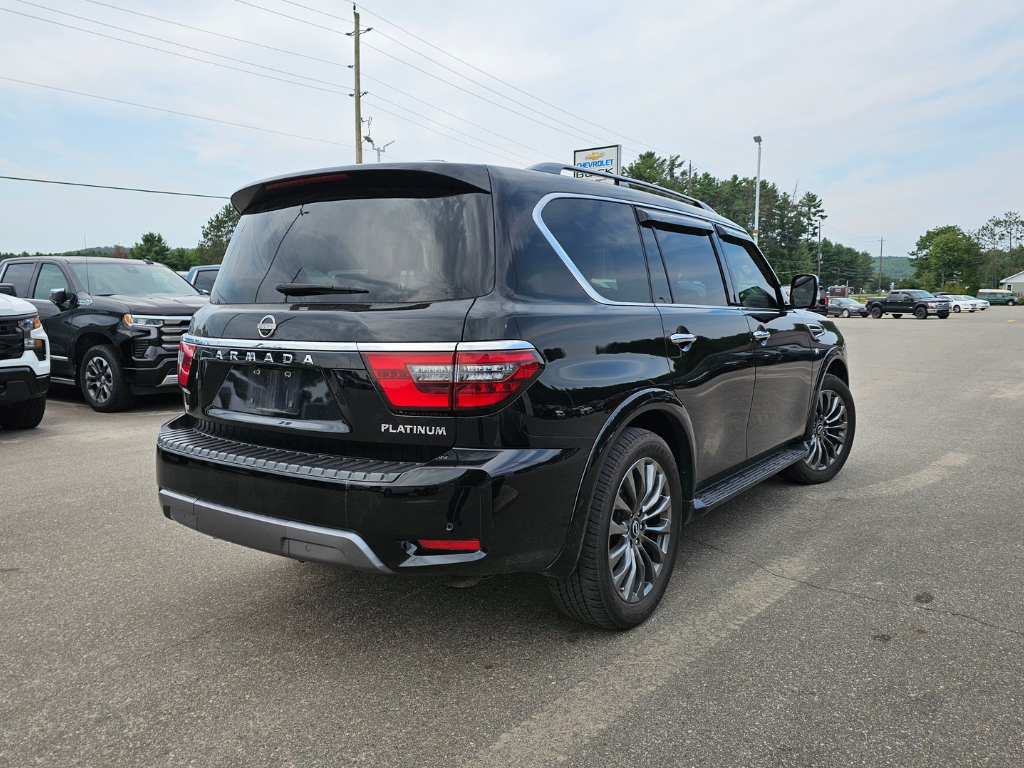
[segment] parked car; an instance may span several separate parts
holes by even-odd
[[[978,291],[977,298],[986,300],[991,305],[1002,305],[1013,306],[1020,301],[1015,294],[1008,290],[994,289],[984,289]]]
[[[620,186],[559,175],[567,167],[552,163],[524,170],[443,162],[345,167],[278,177],[247,186],[231,198],[241,216],[210,299],[182,340],[178,371],[186,411],[159,430],[156,478],[164,516],[204,534],[279,555],[379,573],[485,575],[529,570],[546,574],[555,602],[570,616],[607,628],[632,628],[655,610],[671,575],[682,525],[780,471],[797,483],[822,483],[837,475],[849,455],[856,423],[843,338],[833,321],[783,303],[780,283],[747,232],[692,198],[634,180],[602,174]],[[798,274],[790,284],[794,305],[808,307],[817,300],[817,277]]]
[[[980,311],[982,308],[979,301],[973,297],[962,295],[945,294],[942,296],[950,301],[952,310],[956,314],[964,311],[972,313],[976,311]]]
[[[912,314],[919,319],[927,319],[929,315],[936,315],[942,320],[948,318],[951,310],[951,302],[946,298],[937,298],[930,293],[922,290],[899,290],[890,292],[886,297],[873,297],[865,300],[865,304],[871,316],[876,319],[881,318],[883,314],[890,314],[895,318],[899,318],[906,314]]]
[[[0,427],[9,430],[35,428],[41,421],[45,412],[47,390],[49,385],[50,363],[48,340],[35,307],[28,302],[15,297],[14,286],[0,283]]]
[[[192,267],[188,272],[186,277],[187,281],[203,293],[208,295],[212,290],[215,281],[221,265],[207,265],[203,266]]]
[[[976,297],[975,300],[978,304],[981,311],[985,310],[991,306],[991,303],[984,298]]]
[[[179,339],[187,328],[194,312],[209,300],[168,267],[148,261],[95,257],[17,257],[0,262],[0,282],[11,283],[17,295],[35,306],[51,344],[51,381],[80,386],[87,403],[97,411],[108,412],[129,408],[138,394],[172,391],[177,385],[176,361]]]
[[[867,317],[869,313],[866,305],[849,298],[835,297],[830,297],[828,300],[827,312],[829,316],[849,317],[853,315],[857,315],[861,317]]]

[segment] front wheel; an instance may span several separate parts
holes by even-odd
[[[954,313],[959,313],[962,311],[960,306],[956,305],[952,308]]]
[[[800,484],[817,484],[829,481],[841,470],[847,459],[854,440],[856,425],[856,411],[851,392],[845,383],[836,376],[826,374],[816,401],[812,431],[807,454],[800,461],[779,473],[787,479]]]
[[[927,309],[924,307],[917,307],[914,312],[915,317],[920,320],[926,320],[928,315]]]
[[[882,310],[877,306],[871,308],[870,312],[870,316],[875,319],[880,319],[882,316]]]
[[[46,397],[44,395],[14,404],[0,407],[0,427],[7,430],[19,430],[35,428],[41,421],[45,413]]]
[[[135,398],[125,377],[119,357],[113,347],[108,345],[96,345],[87,350],[83,358],[79,375],[83,394],[90,407],[99,412],[113,412],[125,410],[134,403]]]
[[[848,318],[852,315],[848,309],[844,309],[840,315],[844,318]]]
[[[628,427],[617,439],[595,482],[583,546],[576,568],[568,577],[548,577],[551,594],[560,609],[573,618],[607,629],[628,629],[639,625],[651,615],[663,596],[673,569],[682,515],[682,492],[676,461],[662,438],[646,430]]]
[[[1014,306],[1016,303],[1017,302],[1013,299],[1011,299],[1007,301],[1007,305],[1010,306]]]

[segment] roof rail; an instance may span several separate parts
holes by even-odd
[[[560,176],[564,170],[570,170],[577,174],[597,176],[614,180],[619,187],[624,184],[628,187],[634,187],[658,192],[673,197],[711,212],[716,213],[710,206],[696,198],[650,183],[627,177],[589,169],[585,170],[573,165],[567,165],[554,162],[548,162],[530,166],[526,169]]]

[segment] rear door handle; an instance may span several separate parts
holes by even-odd
[[[755,340],[760,342],[762,346],[766,345],[771,336],[770,332],[764,329],[758,329],[753,332],[753,336]]]
[[[669,340],[673,343],[680,346],[683,351],[688,351],[689,347],[697,340],[697,336],[689,333],[674,333],[670,335]]]

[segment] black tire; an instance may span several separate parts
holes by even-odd
[[[851,314],[849,309],[845,309],[841,312],[841,316],[844,318],[848,318],[852,315]]]
[[[871,308],[870,312],[870,316],[875,319],[880,319],[883,313],[880,307],[875,306]]]
[[[45,413],[46,397],[44,395],[21,402],[0,407],[0,427],[7,430],[19,430],[35,428],[41,421]]]
[[[846,423],[842,449],[827,466],[814,468],[808,462],[813,457],[815,436],[820,435],[818,414],[816,412],[814,430],[817,435],[812,434],[812,443],[808,452],[808,456],[779,473],[786,479],[799,484],[817,484],[826,482],[835,477],[845,464],[853,444],[856,430],[856,410],[852,394],[846,384],[836,376],[826,375],[815,401],[816,411],[822,402],[822,396],[828,393],[834,393],[845,407]]]
[[[954,305],[952,309],[953,313],[959,313],[962,311],[960,306],[958,305]]]
[[[899,319],[903,316],[902,313],[898,313],[900,314],[894,314],[891,316],[895,319]]]
[[[86,402],[97,412],[114,412],[126,410],[134,404],[135,398],[125,377],[119,356],[115,348],[109,345],[97,345],[87,349],[79,367],[79,376],[81,389]]]
[[[939,319],[946,319],[950,316],[950,312],[938,312],[937,315]]]
[[[917,307],[914,311],[914,315],[916,319],[922,320],[926,320],[928,316],[927,308],[923,307]]]
[[[645,621],[656,610],[672,574],[681,525],[682,503],[681,484],[675,460],[666,443],[651,431],[628,427],[617,439],[595,482],[581,554],[574,571],[567,577],[548,576],[550,591],[556,604],[568,616],[599,627],[610,629],[629,629]],[[623,528],[624,534],[616,534],[611,528],[613,514],[628,516],[629,511],[625,506],[615,507],[621,489],[628,488],[624,478],[643,460],[651,460],[662,469],[669,495],[668,506],[669,520],[658,519],[665,527],[667,540],[662,538],[655,552],[663,561],[647,592],[633,601],[626,601],[613,581],[612,536],[622,539],[623,554],[616,564],[630,559],[632,537],[646,538],[646,531],[634,523]],[[650,561],[650,548],[644,548]]]
[[[1017,303],[1015,299],[1009,299],[1007,302],[1007,306],[1013,306]]]

